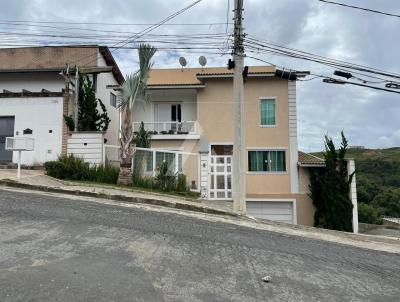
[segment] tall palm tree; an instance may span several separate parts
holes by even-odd
[[[138,50],[140,70],[128,76],[122,86],[119,95],[119,106],[124,116],[121,128],[120,148],[121,162],[121,167],[126,168],[130,166],[133,155],[134,131],[133,133],[132,120],[133,116],[132,111],[134,104],[138,102],[143,103],[148,102],[148,96],[146,93],[147,83],[152,65],[151,60],[156,52],[156,48],[148,44],[140,44]]]

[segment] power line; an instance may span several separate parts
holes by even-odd
[[[117,43],[112,46],[119,47],[117,46],[122,47],[129,43],[133,42],[133,41],[142,36],[150,32],[166,23],[172,19],[186,11],[201,2],[203,0],[197,0],[180,10],[170,15],[164,19],[157,23],[148,27],[138,34],[123,41],[121,46],[118,45],[122,42]],[[111,50],[111,52],[114,52],[118,50],[118,48]],[[95,60],[93,60],[88,63],[85,64],[89,64]],[[96,61],[97,59],[97,55],[95,59]]]
[[[400,15],[384,12],[367,8],[360,7],[352,5],[345,4],[332,1],[322,0],[316,0],[318,1],[326,3],[340,6],[355,9],[365,11],[372,13],[380,14],[382,15],[394,17],[400,18]]]
[[[375,68],[365,66],[361,65],[333,59],[308,52],[291,48],[281,45],[258,40],[250,37],[246,39],[247,43],[246,46],[251,50],[248,52],[261,53],[265,53],[264,52],[286,56],[290,57],[314,62],[333,67],[337,67],[360,71],[392,78],[400,79],[400,75],[395,73],[389,72]]]
[[[229,18],[230,8],[230,0],[227,0],[227,6],[226,21],[226,31],[225,31],[227,35],[228,31]]]
[[[58,24],[85,25],[93,25],[116,26],[146,26],[155,25],[158,23],[117,23],[95,22],[77,22],[55,21],[38,21],[18,20],[0,20],[0,23],[17,23],[40,24]],[[223,22],[214,22],[212,23],[167,23],[162,25],[165,26],[207,26],[220,25],[224,25],[227,23]],[[234,23],[230,23],[228,24],[232,24]]]
[[[338,84],[347,84],[364,87],[382,91],[390,92],[400,94],[400,91],[396,91],[384,88],[369,85],[358,83],[347,81],[339,80],[334,78],[321,75],[312,73],[310,74],[314,76],[315,77],[307,80],[301,80],[304,81],[308,81],[313,80],[319,78],[323,78],[324,80],[323,81],[327,83]],[[246,56],[249,58],[275,66],[279,67],[279,68],[288,70],[288,68],[283,68],[285,67],[278,66],[268,61],[256,57],[250,56]]]

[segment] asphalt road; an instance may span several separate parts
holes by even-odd
[[[182,215],[139,208],[129,208],[92,202],[32,194],[19,193],[0,190],[0,301],[227,301],[400,301],[400,255],[372,251],[325,242],[289,236],[228,224],[208,221]],[[272,277],[272,283],[263,283],[261,279],[267,275]]]

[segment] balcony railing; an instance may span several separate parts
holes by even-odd
[[[144,126],[145,130],[150,132],[154,135],[161,134],[180,135],[197,134],[196,127],[196,121],[187,121],[179,122],[171,121],[169,122],[144,122]],[[134,132],[138,132],[141,124],[141,122],[134,122],[133,125]]]

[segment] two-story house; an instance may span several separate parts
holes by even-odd
[[[5,149],[5,137],[26,136],[33,137],[35,142],[34,151],[23,153],[22,163],[28,165],[41,165],[48,160],[56,160],[59,155],[67,153],[68,130],[63,119],[63,115],[71,115],[73,111],[73,98],[71,94],[74,82],[73,71],[76,65],[93,81],[96,89],[96,95],[105,105],[108,115],[111,120],[108,130],[105,134],[105,138],[109,144],[118,145],[120,122],[120,113],[117,107],[117,94],[107,87],[123,84],[124,79],[109,49],[101,46],[61,46],[52,47],[0,48],[0,162],[16,162],[16,154]],[[72,74],[69,92],[66,90],[66,80],[62,73],[68,64]]]
[[[133,111],[134,127],[136,131],[143,120],[146,129],[152,132],[152,148],[164,150],[178,150],[184,154],[174,159],[166,153],[160,153],[160,158],[153,159],[156,164],[161,160],[175,160],[177,169],[182,171],[182,166],[188,165],[190,169],[184,169],[190,185],[200,190],[204,198],[227,200],[232,199],[232,158],[234,137],[233,72],[225,68],[185,68],[181,69],[152,69],[148,84],[148,92],[151,101],[144,104],[136,104]],[[298,151],[297,132],[296,82],[275,77],[275,66],[258,66],[250,68],[244,87],[245,151],[246,155],[245,164],[242,168],[246,181],[247,213],[258,217],[296,224],[313,225],[314,215],[314,208],[308,194],[308,169],[324,166],[323,160]],[[185,152],[189,154],[199,154],[198,159],[188,156],[185,162]],[[306,76],[307,72],[297,72],[298,77]]]

